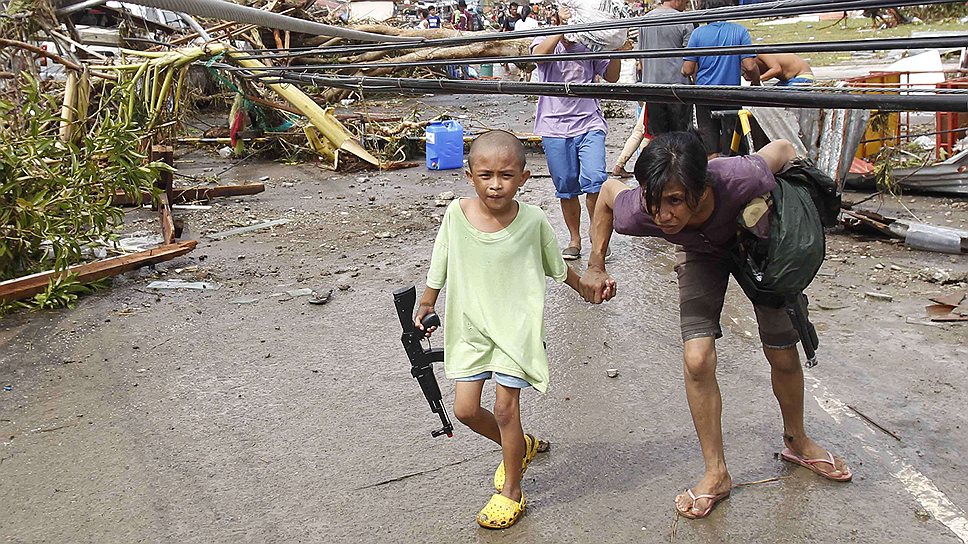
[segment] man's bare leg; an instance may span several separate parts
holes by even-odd
[[[581,248],[580,224],[581,210],[581,206],[578,196],[570,199],[560,199],[560,204],[564,221],[569,232],[570,240],[568,246],[571,247]]]
[[[731,489],[731,480],[725,461],[721,423],[722,399],[715,373],[717,362],[714,337],[690,339],[684,343],[684,363],[685,385],[688,402],[702,451],[705,467],[705,473],[702,479],[691,488],[695,495],[718,495]],[[709,499],[700,499],[694,502],[685,492],[676,497],[676,507],[681,513],[692,509],[693,513],[700,513],[709,506]]]
[[[796,454],[806,459],[821,459],[827,457],[827,451],[807,436],[804,427],[804,378],[796,345],[783,349],[775,349],[764,346],[763,351],[771,365],[771,378],[774,394],[780,406],[784,428],[784,444]],[[816,467],[834,476],[839,476],[841,471],[847,470],[845,460],[835,457],[836,467],[832,466],[828,463],[818,463]]]

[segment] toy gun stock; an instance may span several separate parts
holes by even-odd
[[[416,289],[412,286],[394,291],[394,303],[403,331],[401,339],[411,363],[411,374],[417,381],[433,412],[439,415],[443,428],[431,432],[433,438],[445,434],[449,437],[453,437],[453,428],[442,402],[442,396],[431,364],[444,361],[444,353],[442,348],[425,348],[420,341],[426,337],[425,332],[418,329],[414,324],[412,316],[416,301]],[[440,325],[439,317],[432,312],[422,319],[422,325],[426,328]]]
[[[811,368],[817,365],[816,349],[819,347],[819,339],[815,327],[809,320],[807,312],[808,299],[803,293],[799,293],[793,297],[788,298],[785,302],[784,307],[800,337],[802,347],[806,356],[805,367]]]

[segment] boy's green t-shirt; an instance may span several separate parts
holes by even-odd
[[[455,200],[446,210],[435,242],[427,283],[429,288],[440,289],[447,285],[444,322],[446,376],[453,379],[472,376],[485,371],[495,371],[525,379],[539,392],[546,392],[549,379],[547,356],[545,351],[543,314],[546,289],[546,275],[561,283],[566,279],[567,269],[559,251],[557,239],[543,211],[538,207],[520,202],[517,216],[505,229],[492,233],[481,232],[469,223],[460,206],[460,200]]]

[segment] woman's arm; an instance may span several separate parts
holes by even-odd
[[[755,153],[765,159],[771,171],[775,174],[781,171],[786,164],[796,158],[796,151],[792,144],[786,140],[782,139],[771,142]]]
[[[588,263],[588,269],[579,282],[579,292],[586,301],[597,304],[610,299],[616,294],[616,283],[607,273],[605,269],[605,255],[613,229],[613,209],[616,196],[621,192],[628,189],[622,182],[610,178],[603,184],[598,197],[595,209],[594,220],[591,226],[592,251]]]

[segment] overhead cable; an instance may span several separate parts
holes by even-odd
[[[186,13],[190,15],[257,25],[261,27],[298,32],[313,35],[336,37],[367,42],[391,42],[412,41],[411,39],[359,31],[337,26],[329,25],[219,0],[126,0],[128,3]]]
[[[779,0],[740,7],[731,6],[648,17],[634,17],[591,23],[546,27],[534,30],[503,32],[474,32],[455,37],[436,39],[404,37],[398,43],[386,44],[370,44],[328,47],[304,48],[291,48],[287,50],[267,49],[262,52],[250,54],[248,58],[286,58],[311,55],[337,55],[381,51],[391,51],[437,47],[449,47],[489,41],[500,41],[568,33],[625,28],[708,22],[798,15],[811,13],[895,7],[901,6],[951,3],[950,0]],[[163,0],[138,0],[143,1],[167,1]]]
[[[475,81],[428,79],[331,76],[300,74],[287,74],[281,77],[256,73],[249,75],[265,82],[302,84],[356,90],[360,92],[510,95],[527,95],[575,97],[635,101],[704,104],[737,108],[747,106],[853,109],[877,109],[883,111],[939,111],[968,112],[968,93],[960,89],[931,90],[927,89],[909,93],[892,89],[817,87],[759,87],[586,83]]]
[[[968,47],[968,34],[957,36],[923,37],[834,41],[828,42],[805,42],[786,44],[762,44],[739,46],[613,51],[580,53],[581,60],[641,59],[696,56],[822,52],[873,51],[888,49],[943,48]],[[465,64],[530,63],[575,60],[576,53],[489,57],[464,57],[456,59],[430,59],[417,61],[352,63],[304,64],[280,67],[266,67],[267,71],[276,72],[341,70],[345,69],[360,70],[452,65],[456,63]],[[229,70],[246,70],[230,66]],[[241,54],[238,58],[251,58]]]

